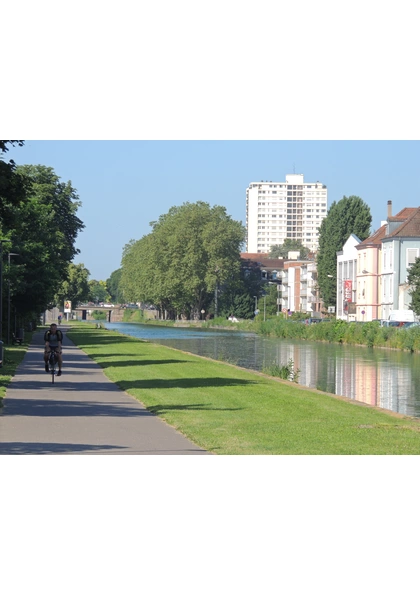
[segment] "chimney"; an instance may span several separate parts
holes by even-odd
[[[390,200],[388,200],[387,205],[387,216],[388,218],[392,217],[392,201]]]

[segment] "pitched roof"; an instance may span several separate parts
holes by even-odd
[[[386,237],[420,237],[420,207],[416,208],[404,209],[406,211],[410,210],[414,212],[394,231]]]
[[[268,258],[268,254],[264,253],[241,253],[240,256],[243,263],[247,263],[255,266],[256,265],[266,268],[273,269],[280,268],[284,268],[284,260],[272,258]]]
[[[355,245],[356,249],[362,249],[368,246],[369,245],[381,245],[382,238],[383,239],[386,235],[386,229],[387,225],[385,224],[384,224],[376,231],[369,237],[356,246]]]
[[[388,220],[392,221],[393,220],[397,220],[406,219],[412,215],[418,209],[415,207],[405,207],[405,208],[400,211],[400,212],[393,216],[388,218]]]

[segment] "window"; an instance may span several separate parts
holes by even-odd
[[[407,251],[406,260],[407,264],[407,268],[415,263],[415,261],[418,256],[418,248],[408,248]]]

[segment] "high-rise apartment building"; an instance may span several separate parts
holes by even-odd
[[[282,244],[286,238],[295,239],[300,241],[312,251],[318,250],[318,230],[323,219],[327,214],[327,186],[319,182],[304,182],[304,174],[291,174],[286,176],[286,182],[252,182],[246,190],[246,202],[247,252],[254,253],[267,253],[272,245]]]

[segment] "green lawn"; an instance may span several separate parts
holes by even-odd
[[[320,392],[298,387],[294,384],[172,349],[102,329],[85,327],[72,327],[67,335],[104,369],[105,374],[124,390],[138,399],[149,409],[203,448],[218,454],[420,454],[420,421],[408,417],[401,418],[393,414]]]
[[[11,346],[4,345],[3,364],[0,368],[0,408],[2,405],[2,401],[5,395],[7,387],[15,373],[18,366],[23,359],[33,335],[33,332],[25,332],[25,339],[23,345],[19,346]]]

